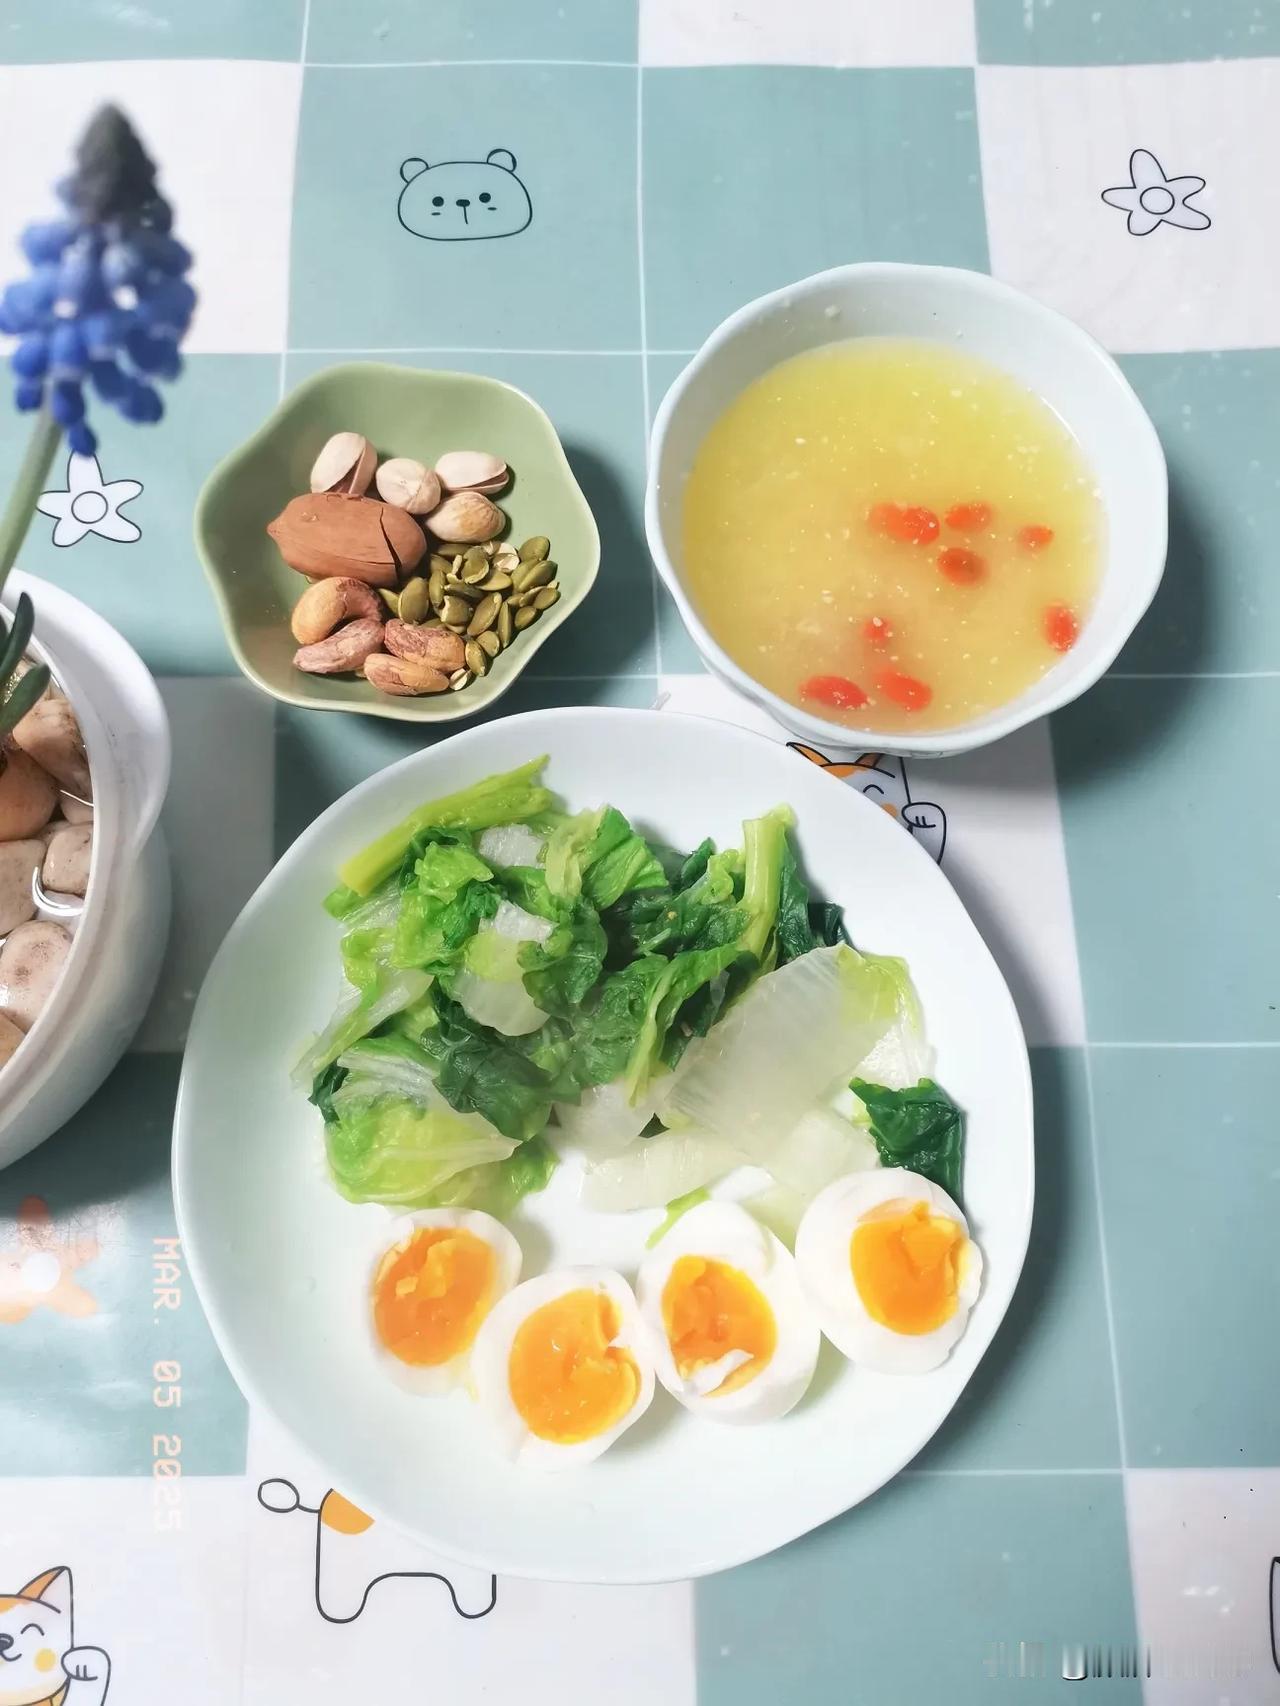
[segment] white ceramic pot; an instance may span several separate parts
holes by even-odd
[[[720,414],[744,388],[781,360],[836,341],[865,336],[916,338],[942,342],[995,364],[1046,400],[1076,437],[1096,479],[1107,522],[1098,594],[1074,648],[1043,677],[1008,704],[958,726],[891,737],[893,752],[935,758],[985,745],[1071,701],[1105,673],[1149,605],[1163,574],[1167,542],[1167,473],[1155,428],[1118,366],[1092,338],[1063,316],[987,275],[948,268],[877,262],[854,264],[818,274],[746,305],[718,327],[670,388],[654,420],[646,503],[646,532],[653,559],[708,667],[771,713],[782,726],[820,742],[882,750],[886,734],[833,722],[791,705],[748,675],[713,639],[686,590],[682,569],[681,518],[685,482],[702,439]]]
[[[169,779],[170,745],[167,718],[156,684],[137,654],[111,626],[71,595],[30,575],[13,573],[5,587],[6,615],[24,590],[35,604],[35,644],[73,705],[85,741],[94,786],[95,828],[87,898],[58,987],[14,1056],[0,1074],[0,1167],[18,1159],[62,1126],[92,1094],[128,1047],[154,989],[168,929],[170,894],[167,855],[157,821]]]

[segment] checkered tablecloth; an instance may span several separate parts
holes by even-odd
[[[1268,1611],[1270,1558],[1280,1547],[1276,1220],[1280,665],[1280,2],[1262,0],[638,0],[533,0],[4,0],[0,7],[0,251],[37,214],[92,106],[116,98],[154,151],[197,260],[202,307],[161,429],[102,421],[101,478],[140,480],[132,543],[89,532],[68,546],[38,517],[21,565],[68,588],[118,624],[160,678],[173,721],[175,925],[160,990],[134,1051],[67,1130],[0,1178],[0,1597],[57,1564],[75,1576],[76,1640],[107,1649],[119,1706],[346,1706],[378,1700],[689,1706],[962,1702],[1061,1695],[1199,1704],[1280,1701]],[[844,1520],[760,1563],[691,1585],[606,1591],[500,1581],[488,1616],[489,1581],[448,1567],[348,1511],[323,1475],[244,1404],[214,1350],[176,1244],[168,1177],[170,1119],[190,1004],[220,936],[279,851],[346,787],[422,742],[418,728],[279,708],[236,676],[191,544],[191,507],[206,472],[305,374],[354,355],[495,374],[527,390],[552,414],[601,526],[605,559],[595,595],[498,708],[658,702],[761,725],[701,668],[648,563],[639,519],[648,420],[665,387],[711,326],[746,298],[822,267],[871,256],[986,268],[1075,317],[1114,351],[1161,432],[1172,475],[1170,568],[1154,609],[1105,681],[1047,724],[964,760],[849,767],[847,785],[880,788],[956,884],[1006,971],[1027,1028],[1036,1080],[1038,1197],[1028,1265],[1010,1316],[963,1403],[913,1469]],[[519,175],[532,220],[502,241],[441,243],[396,214],[405,160]],[[20,423],[0,411],[0,468],[15,465]],[[65,1703],[97,1706],[88,1680]]]

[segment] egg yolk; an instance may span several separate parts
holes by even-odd
[[[544,1440],[566,1446],[593,1439],[622,1420],[635,1405],[641,1382],[635,1361],[627,1350],[611,1343],[620,1328],[620,1310],[611,1298],[587,1287],[565,1293],[529,1313],[514,1335],[508,1363],[508,1384],[512,1402],[531,1433]]]
[[[749,1357],[717,1386],[711,1396],[726,1394],[750,1382],[768,1365],[776,1346],[776,1325],[771,1307],[755,1284],[742,1271],[713,1259],[690,1255],[679,1257],[673,1265],[662,1294],[663,1323],[678,1373],[684,1380],[733,1351],[745,1352]]]
[[[882,1205],[862,1218],[851,1236],[850,1257],[852,1274],[857,1291],[871,1319],[904,1336],[925,1334],[943,1325],[956,1311],[961,1261],[967,1240],[961,1225],[949,1218],[930,1214],[928,1203],[896,1201]]]
[[[423,1227],[385,1253],[372,1280],[374,1328],[384,1348],[406,1364],[436,1367],[468,1350],[494,1298],[497,1263],[491,1245],[467,1230],[448,1227]]]

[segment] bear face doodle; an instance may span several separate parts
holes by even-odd
[[[415,156],[403,161],[399,171],[405,186],[398,199],[397,213],[400,224],[413,235],[436,241],[469,241],[508,237],[523,231],[533,219],[529,193],[515,171],[516,159],[508,149],[496,148],[482,161],[447,161],[433,165]]]

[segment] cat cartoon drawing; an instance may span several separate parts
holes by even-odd
[[[97,1312],[97,1301],[74,1277],[77,1270],[99,1254],[96,1239],[56,1228],[44,1199],[30,1195],[20,1203],[16,1223],[16,1241],[9,1246],[0,1246],[0,1325],[21,1323],[32,1311],[42,1307],[68,1316],[83,1317]],[[0,1686],[0,1706],[4,1706],[5,1694]]]
[[[516,157],[507,149],[495,148],[482,160],[445,161],[432,165],[418,157],[409,157],[399,167],[404,186],[398,199],[397,216],[402,226],[413,235],[436,241],[472,241],[512,236],[524,230],[533,219],[529,193],[516,172]]]
[[[433,1561],[417,1543],[373,1519],[335,1490],[329,1488],[316,1508],[303,1504],[297,1488],[288,1480],[273,1477],[260,1483],[256,1497],[265,1510],[284,1515],[300,1512],[315,1517],[314,1595],[317,1612],[330,1624],[350,1624],[361,1615],[375,1587],[389,1580],[413,1580],[442,1583],[457,1615],[469,1621],[485,1617],[495,1608],[497,1596],[496,1578],[450,1562],[448,1576],[428,1566]],[[0,1706],[4,1706],[4,1693],[0,1688]]]
[[[73,1633],[72,1576],[66,1567],[56,1567],[33,1579],[13,1595],[0,1595],[0,1706],[101,1706],[108,1693],[111,1660],[101,1648],[76,1646]]]
[[[879,753],[864,753],[850,760],[832,759],[812,748],[797,742],[788,742],[790,749],[857,789],[899,820],[936,862],[941,862],[946,844],[947,822],[944,810],[934,802],[912,800],[905,764],[902,759]]]

